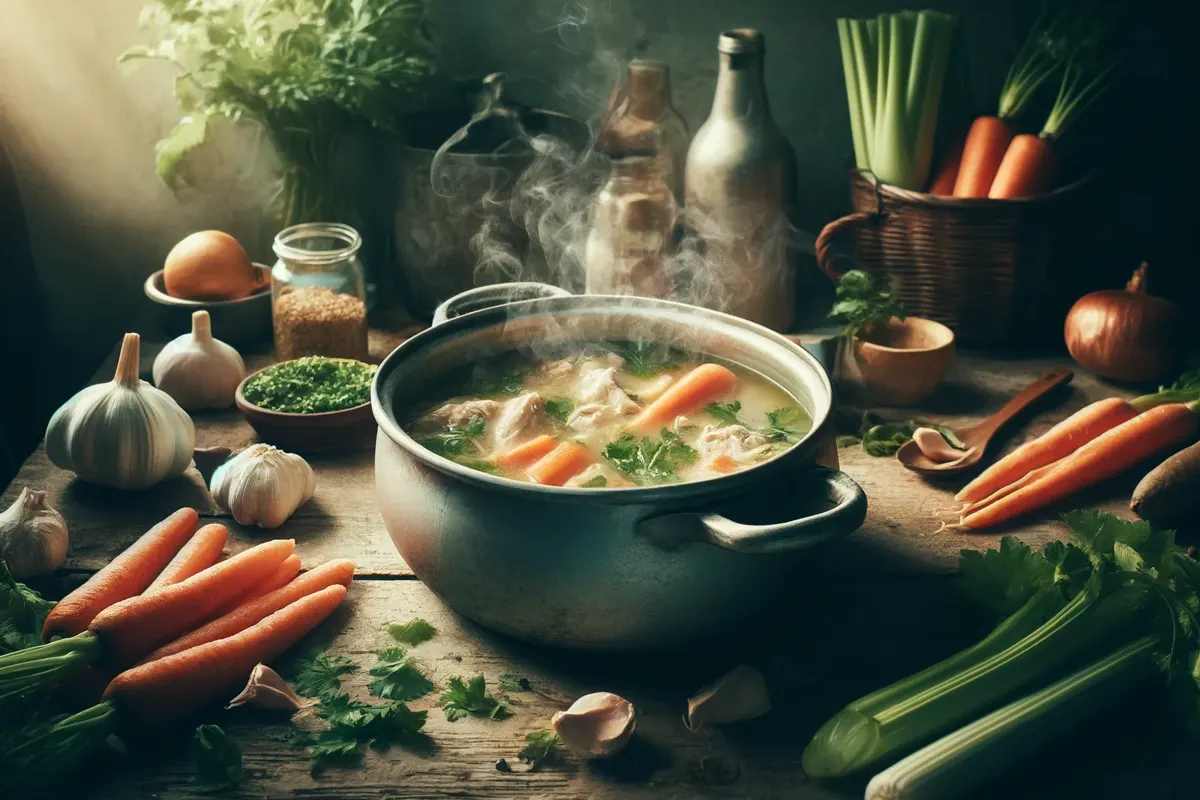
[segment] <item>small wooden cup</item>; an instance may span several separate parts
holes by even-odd
[[[929,319],[909,317],[902,321],[895,319],[853,342],[853,352],[862,382],[874,402],[884,405],[905,406],[918,404],[931,396],[944,376],[955,353],[955,335],[947,326]]]

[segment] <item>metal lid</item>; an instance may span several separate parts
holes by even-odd
[[[718,41],[718,51],[722,53],[735,54],[752,54],[763,53],[765,49],[764,37],[760,31],[752,28],[736,28],[721,32]]]

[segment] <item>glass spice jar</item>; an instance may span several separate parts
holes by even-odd
[[[272,310],[276,358],[281,361],[313,355],[366,361],[368,353],[364,271],[357,255],[362,243],[359,233],[352,227],[339,223],[305,223],[286,228],[276,236],[273,248],[278,260],[272,270]]]

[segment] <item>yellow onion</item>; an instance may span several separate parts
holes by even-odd
[[[1184,340],[1182,308],[1171,301],[1145,294],[1147,264],[1142,264],[1134,273],[1124,290],[1106,290],[1094,292],[1079,299],[1067,315],[1064,332],[1067,347],[1073,358],[1082,366],[1101,377],[1130,382],[1149,382],[1167,378],[1177,369]]]

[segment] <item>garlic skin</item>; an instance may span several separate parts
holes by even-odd
[[[233,405],[237,387],[245,377],[245,366],[242,358],[232,346],[212,337],[210,313],[202,310],[192,313],[192,333],[177,337],[166,345],[155,359],[152,370],[155,385],[168,394],[184,409],[226,408]]]
[[[252,445],[231,458],[214,471],[210,485],[210,493],[219,506],[229,511],[238,523],[245,525],[255,524],[263,528],[274,528],[284,523],[298,507],[311,498],[315,489],[315,476],[309,464],[300,456],[284,452],[270,445],[261,443]]]
[[[33,491],[26,486],[12,506],[0,514],[0,559],[6,563],[12,576],[19,580],[51,573],[64,563],[69,546],[68,530],[63,516],[45,502],[45,492]]]
[[[686,726],[694,732],[700,730],[705,723],[724,724],[748,720],[762,715],[770,711],[771,705],[764,678],[758,670],[745,665],[740,665],[689,699]]]
[[[297,711],[316,702],[316,700],[303,700],[276,671],[260,663],[253,670],[246,686],[225,708],[230,709],[244,705],[268,710]]]
[[[623,698],[607,692],[587,694],[577,700],[566,711],[555,713],[551,724],[569,750],[585,758],[605,758],[616,754],[629,742],[636,728],[635,711],[633,705]]]
[[[922,453],[929,459],[937,464],[936,469],[953,467],[974,454],[976,448],[972,447],[965,450],[960,450],[950,445],[941,432],[931,428],[919,427],[913,433],[913,440]]]
[[[191,464],[195,435],[191,418],[170,396],[138,378],[140,339],[137,333],[126,333],[113,381],[88,387],[77,393],[55,412],[48,423],[45,440],[48,457],[58,467],[72,471],[84,482],[121,489],[143,489],[184,473]]]

